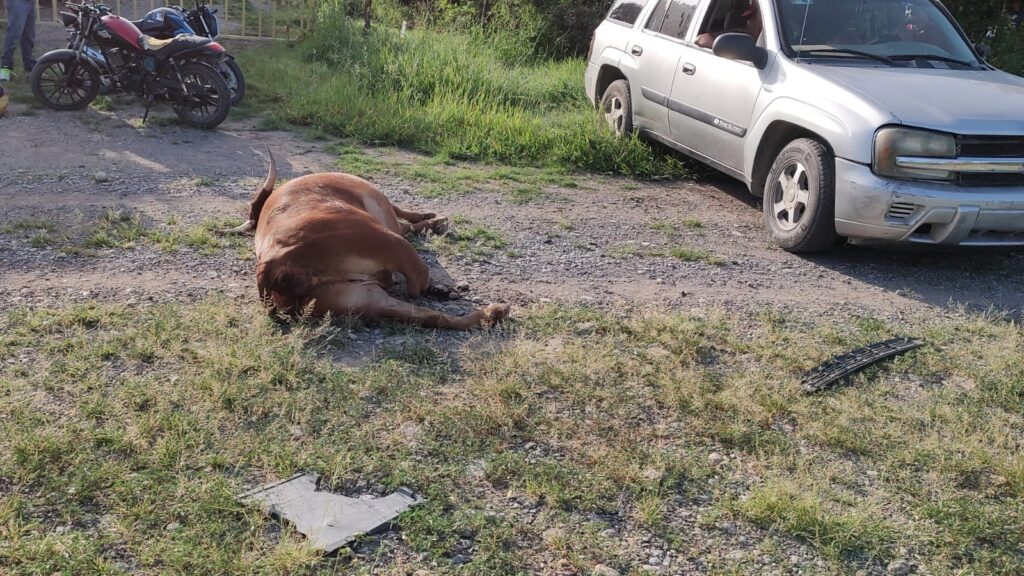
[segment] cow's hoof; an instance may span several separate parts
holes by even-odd
[[[437,235],[442,235],[446,234],[449,230],[449,219],[446,217],[442,217],[440,218],[436,218],[430,221],[430,231]]]
[[[505,304],[492,304],[483,308],[482,311],[484,315],[484,321],[486,325],[491,326],[497,325],[510,316],[510,306]]]

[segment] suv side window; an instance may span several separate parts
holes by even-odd
[[[629,25],[633,25],[648,2],[648,0],[617,0],[611,9],[608,15],[609,19]]]
[[[648,24],[648,28],[654,30],[652,25],[657,17],[661,19],[658,31],[663,34],[682,40],[685,36],[700,0],[662,0]],[[664,10],[662,14],[657,13],[662,10],[664,4]]]

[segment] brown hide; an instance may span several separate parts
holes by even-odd
[[[311,311],[314,315],[335,314],[354,314],[369,318],[391,318],[432,327],[470,329],[485,322],[493,324],[507,316],[508,306],[491,305],[463,316],[452,316],[396,299],[385,291],[391,286],[392,272],[398,272],[405,276],[409,297],[417,297],[429,287],[429,269],[403,235],[444,224],[433,215],[408,212],[393,206],[387,198],[369,182],[349,174],[325,173],[302,176],[273,191],[275,171],[272,160],[271,172],[264,189],[251,205],[250,221],[235,231],[245,231],[255,225],[255,249],[257,257],[257,285],[261,296],[275,311],[291,315]]]

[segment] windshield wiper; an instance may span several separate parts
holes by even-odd
[[[847,54],[871,59],[882,62],[891,66],[895,66],[894,61],[886,57],[864,51],[842,48],[819,48],[821,49],[798,50],[797,53],[798,58],[804,54]]]
[[[918,55],[910,54],[907,55],[901,54],[889,57],[891,61],[932,60],[957,64],[967,67],[974,68],[975,66],[969,62],[945,56],[930,54],[922,54]]]

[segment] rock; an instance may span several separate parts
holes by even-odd
[[[887,568],[887,573],[894,576],[905,576],[911,574],[915,568],[911,563],[904,559],[897,559],[890,562]]]
[[[559,528],[549,528],[543,532],[542,537],[545,543],[549,545],[555,545],[565,540],[565,534],[563,530]]]
[[[108,174],[102,171],[98,171],[94,176],[95,181],[98,183],[102,183],[109,182],[110,178]]]
[[[575,328],[576,333],[582,335],[586,335],[591,334],[595,331],[597,327],[596,323],[592,322],[585,322],[578,324]]]
[[[71,526],[64,525],[66,526],[60,526],[55,529],[55,533],[59,534],[63,534],[71,530]]]
[[[291,440],[296,440],[301,439],[305,434],[305,433],[302,427],[297,425],[294,425],[290,427]]]
[[[456,554],[451,558],[451,562],[456,565],[460,565],[467,564],[470,560],[468,557],[461,554]]]
[[[733,562],[739,562],[743,560],[746,556],[745,552],[741,550],[733,550],[726,555],[726,559]]]
[[[466,552],[472,549],[473,545],[472,541],[468,539],[462,539],[457,542],[454,547],[454,551],[459,552]]]
[[[709,462],[713,467],[717,467],[726,462],[728,460],[724,456],[716,452],[714,452],[709,455]]]
[[[180,522],[175,521],[170,523],[165,526],[165,531],[172,532],[178,530],[181,526]]]
[[[620,572],[610,567],[603,564],[597,564],[592,571],[592,576],[620,576]]]
[[[471,288],[469,282],[465,281],[462,281],[457,283],[456,288],[457,290],[462,291],[467,291]]]

